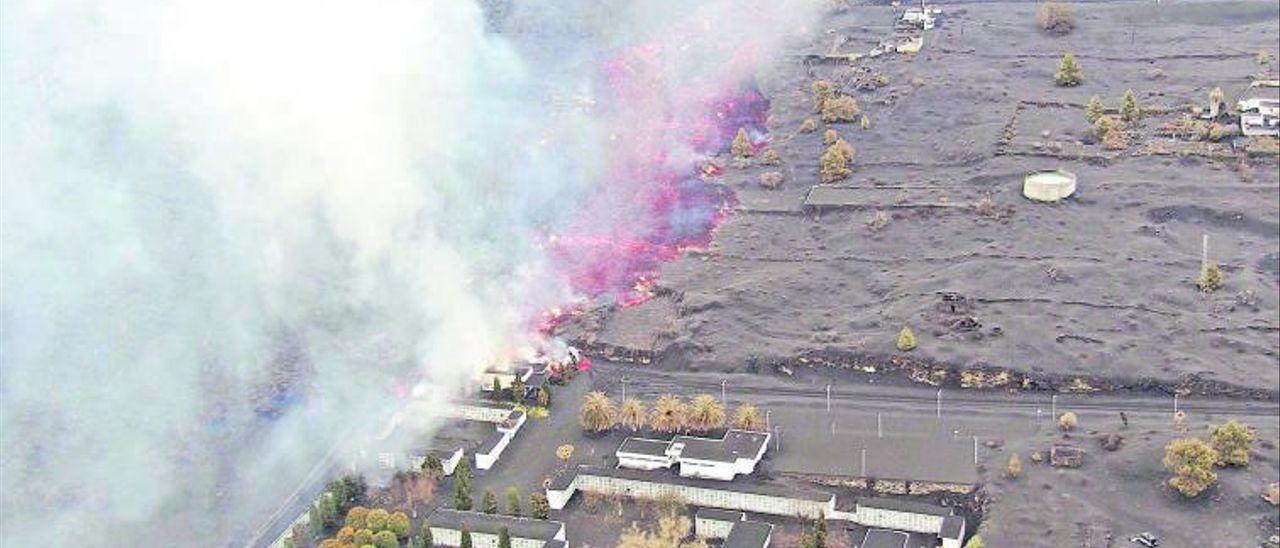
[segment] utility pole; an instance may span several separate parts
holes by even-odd
[[[937,392],[936,401],[936,415],[939,420],[941,419],[941,402],[942,390],[940,387]]]
[[[626,384],[628,380],[627,377],[623,376],[620,381],[621,383],[621,400],[624,401],[626,400]]]
[[[861,455],[861,477],[865,479],[867,477],[866,462],[866,448],[862,448],[860,451]]]
[[[727,379],[721,379],[721,405],[727,405],[726,392],[726,387]]]
[[[1051,396],[1051,415],[1053,420],[1057,420],[1056,403],[1057,395],[1055,394]]]
[[[826,409],[829,414],[831,410],[831,384],[826,384]]]
[[[771,420],[770,422],[771,415],[771,411],[770,409],[766,409],[766,431],[771,431]]]
[[[1179,410],[1178,399],[1178,394],[1175,392],[1173,395],[1173,410],[1174,414],[1177,414]]]
[[[877,438],[883,438],[882,419],[882,414],[879,412],[877,412]]]
[[[977,436],[973,436],[973,454],[974,464],[977,465],[978,463],[978,440]]]
[[[774,430],[775,446],[775,452],[780,451],[780,429],[781,431],[780,425],[776,427],[775,426]]]
[[[1202,249],[1201,272],[1202,272],[1207,268],[1208,262],[1209,234],[1205,233],[1202,236]]]

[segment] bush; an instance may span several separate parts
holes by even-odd
[[[387,530],[393,533],[399,538],[407,538],[411,532],[411,522],[408,516],[404,512],[398,511],[389,516],[387,523]]]
[[[483,494],[482,499],[482,504],[481,508],[484,513],[489,514],[497,514],[499,509],[497,498],[495,493],[490,489],[486,489]]]
[[[380,509],[373,509],[368,512],[365,521],[365,528],[375,532],[383,530],[387,527],[387,523],[389,518],[389,514],[386,510]]]
[[[603,432],[613,428],[617,421],[616,408],[612,400],[603,393],[598,391],[594,391],[587,394],[580,409],[579,416],[580,423],[584,429],[594,433]]]
[[[891,222],[891,217],[883,211],[876,211],[866,223],[866,227],[873,232],[878,232],[884,229]]]
[[[1023,469],[1021,459],[1017,453],[1011,455],[1007,463],[1006,470],[1006,474],[1008,477],[1016,479],[1021,475]]]
[[[767,149],[762,153],[759,161],[761,165],[770,165],[768,166],[779,165],[781,162],[780,156],[774,149]]]
[[[1224,284],[1224,275],[1221,269],[1216,263],[1210,262],[1206,262],[1196,283],[1200,290],[1207,293],[1215,291],[1221,288]]]
[[[822,112],[826,103],[834,94],[834,85],[829,81],[823,80],[819,80],[812,83],[811,87],[813,98],[814,112]]]
[[[1059,418],[1058,423],[1060,428],[1065,431],[1073,430],[1078,424],[1078,416],[1073,412],[1065,412]]]
[[[777,189],[781,187],[784,180],[784,176],[781,172],[773,171],[764,173],[759,176],[759,183],[761,187],[768,189]]]
[[[908,327],[903,327],[898,336],[896,343],[896,347],[901,351],[911,351],[917,347],[917,340],[912,330]]]
[[[395,533],[388,531],[381,531],[374,534],[372,540],[372,544],[377,548],[399,548],[399,542]]]
[[[1211,486],[1217,480],[1217,474],[1211,469],[1218,459],[1217,452],[1208,444],[1198,438],[1183,438],[1171,441],[1166,447],[1166,453],[1162,464],[1175,475],[1167,480],[1167,484],[1186,497],[1195,497]]]
[[[1066,87],[1077,86],[1083,82],[1083,73],[1082,69],[1074,55],[1067,53],[1062,58],[1058,68],[1054,76],[1057,85]]]
[[[826,101],[822,110],[822,118],[824,122],[833,123],[854,121],[860,113],[860,109],[855,99],[848,96],[839,96],[831,98]]]
[[[522,514],[521,503],[521,498],[518,489],[512,485],[506,490],[507,508],[507,514],[514,516],[519,516]]]
[[[1116,125],[1106,132],[1101,141],[1102,147],[1106,150],[1122,150],[1128,148],[1130,143],[1129,139],[1129,135],[1122,125]]]
[[[1235,420],[1231,420],[1210,430],[1210,441],[1219,457],[1216,464],[1220,466],[1247,466],[1249,462],[1249,451],[1256,438],[1256,433],[1245,425]]]
[[[817,130],[818,126],[817,121],[812,118],[806,118],[802,123],[800,127],[800,131],[804,133],[810,133]]]
[[[825,183],[830,183],[847,178],[851,173],[850,164],[850,160],[838,146],[834,144],[828,147],[820,158],[820,182]]]
[[[823,134],[823,141],[824,145],[831,145],[840,139],[840,137],[837,131],[833,129],[826,129]]]
[[[549,504],[545,495],[539,492],[535,492],[530,495],[530,509],[532,516],[537,519],[547,519],[549,515]]]
[[[1273,506],[1280,506],[1280,483],[1271,483],[1264,493],[1263,498]]]
[[[351,508],[348,512],[344,522],[345,526],[355,529],[361,529],[366,527],[366,518],[370,512],[367,508],[360,506],[356,506]]]
[[[352,542],[357,546],[363,546],[367,544],[372,544],[374,533],[368,529],[360,529],[355,532],[352,538]]]
[[[1037,11],[1037,21],[1042,30],[1058,36],[1066,35],[1074,29],[1075,23],[1075,17],[1072,8],[1066,4],[1054,1],[1045,1]]]

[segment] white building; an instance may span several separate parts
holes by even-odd
[[[497,548],[500,532],[506,528],[513,548],[548,548],[568,546],[564,524],[562,522],[447,509],[438,509],[427,517],[426,523],[430,526],[434,545],[454,547],[461,546],[464,529],[469,532],[474,548]]]
[[[923,8],[915,7],[907,8],[904,12],[901,19],[903,23],[925,30],[929,30],[933,29],[936,23],[937,16],[941,14],[941,9],[935,6],[928,6]]]
[[[516,379],[520,379],[521,382],[526,382],[533,373],[533,368],[526,366],[520,366],[507,369],[497,368],[496,367],[487,369],[477,377],[478,388],[483,392],[492,392],[495,381],[496,380],[499,387],[504,390],[510,388]]]
[[[677,436],[669,442],[642,438],[627,438],[615,453],[620,467],[643,470],[652,470],[671,467],[678,464],[681,476],[730,481],[740,474],[752,474],[765,453],[771,436],[767,433],[732,429],[719,439],[684,436]]]
[[[507,446],[527,420],[527,414],[523,411],[511,410],[504,421],[496,424],[495,432],[489,436],[475,452],[475,465],[478,470],[489,470],[497,461]]]
[[[624,496],[651,500],[674,495],[689,505],[774,515],[814,518],[820,515],[832,516],[835,510],[835,496],[829,493],[800,489],[785,488],[768,484],[740,481],[729,483],[619,468],[605,468],[589,466],[579,466],[562,472],[552,479],[547,489],[547,496],[550,508],[563,509],[578,490],[612,496]]]
[[[1240,127],[1242,135],[1251,136],[1280,136],[1280,89],[1268,82],[1255,82],[1250,86],[1249,97],[1237,102],[1237,110],[1240,114]]]

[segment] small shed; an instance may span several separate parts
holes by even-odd
[[[1060,169],[1034,171],[1024,178],[1023,195],[1029,199],[1041,202],[1057,202],[1070,196],[1076,191],[1077,179],[1074,173]]]

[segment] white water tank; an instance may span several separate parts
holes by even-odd
[[[1074,173],[1060,169],[1031,172],[1024,179],[1023,195],[1032,200],[1043,202],[1056,202],[1072,195],[1076,189],[1077,180]]]

